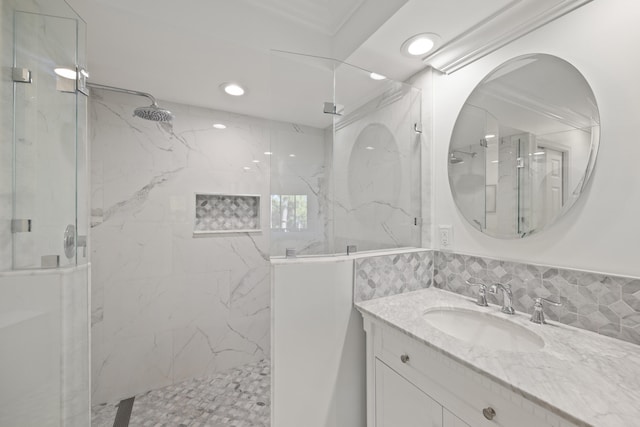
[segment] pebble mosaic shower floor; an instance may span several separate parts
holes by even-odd
[[[142,394],[135,397],[129,425],[131,427],[270,427],[270,361],[264,360],[259,362],[232,369],[213,376],[186,381]],[[98,405],[92,408],[92,427],[113,427],[118,403]]]

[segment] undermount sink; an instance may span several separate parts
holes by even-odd
[[[538,350],[544,347],[544,340],[538,335],[522,326],[505,319],[499,318],[493,315],[460,308],[436,308],[425,311],[423,317],[428,324],[455,338],[470,344],[483,346],[491,349],[518,352],[530,352]]]

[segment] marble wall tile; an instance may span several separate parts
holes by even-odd
[[[562,307],[545,306],[545,314],[548,319],[616,338],[640,344],[640,279],[622,277],[551,267],[533,265],[451,253],[434,251],[433,283],[437,287],[472,297],[477,296],[477,289],[466,284],[466,280],[488,284],[497,283],[510,284],[513,295],[513,307],[520,312],[533,313],[534,299],[538,297],[548,298],[562,303]],[[490,303],[499,304],[502,300],[489,293],[486,297]]]
[[[269,151],[270,127],[285,125],[228,113],[163,102],[176,116],[172,127],[131,117],[139,98],[96,90],[90,101],[92,163],[92,236],[93,328],[93,403],[110,401],[190,378],[214,373],[220,370],[263,359],[269,355],[269,241],[269,203],[261,203],[260,215],[262,232],[194,236],[195,194],[256,194],[269,201],[269,162],[264,152]],[[224,131],[212,128],[213,120],[228,124]]]
[[[432,282],[432,276],[433,262],[432,251],[421,251],[398,254],[375,256],[355,259],[355,270],[354,301],[358,302],[430,287]]]

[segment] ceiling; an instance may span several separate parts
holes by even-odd
[[[527,18],[541,15],[539,9],[550,10],[560,4],[575,7],[590,0],[374,0],[66,0],[87,21],[88,66],[93,82],[152,93],[158,99],[318,127],[325,127],[328,119],[322,113],[321,101],[332,101],[334,88],[333,69],[337,63],[274,53],[273,49],[334,58],[403,81],[430,63],[422,58],[407,58],[400,53],[400,44],[409,37],[422,31],[440,34],[443,52],[455,51],[454,56],[480,42],[491,42],[488,37],[474,37],[481,29],[490,34],[493,27],[507,27],[495,17],[504,17],[515,28],[526,28]],[[349,68],[343,75],[361,74],[357,77],[336,77],[336,96],[345,93],[348,80],[348,92],[371,91],[368,73]],[[219,87],[222,82],[236,81],[247,88],[246,96],[235,98],[224,94]]]

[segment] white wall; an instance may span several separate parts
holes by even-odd
[[[435,224],[452,224],[454,229],[451,250],[470,254],[617,274],[640,276],[637,247],[640,236],[640,175],[637,171],[640,160],[640,145],[637,141],[638,115],[640,111],[640,78],[640,52],[634,44],[640,37],[640,3],[634,0],[609,0],[592,2],[449,76],[436,75],[434,85],[434,158]],[[447,177],[447,149],[457,115],[469,94],[485,75],[508,59],[527,53],[546,53],[562,57],[580,70],[592,87],[600,109],[601,125],[601,146],[590,186],[568,214],[546,230],[522,240],[498,240],[481,234],[462,218],[453,201]]]
[[[353,290],[354,260],[348,257],[275,260],[271,268],[272,285],[271,289],[272,313],[272,426],[277,427],[360,427],[365,425],[365,339],[361,316],[353,306]]]

